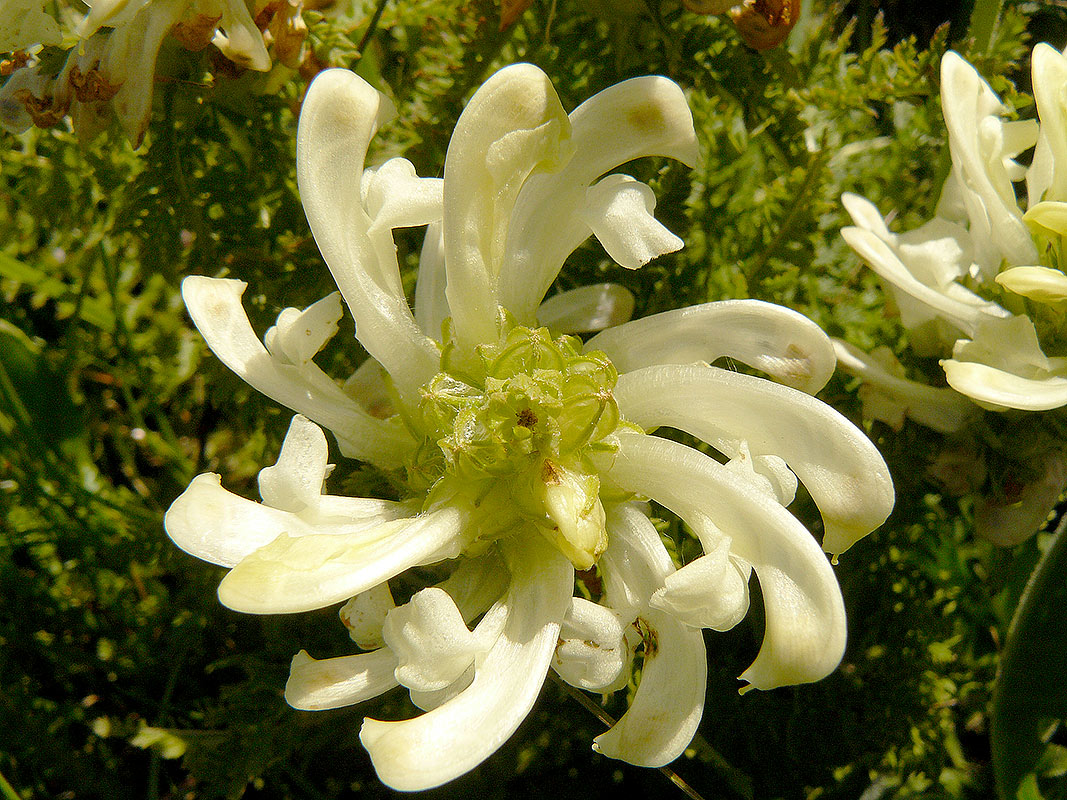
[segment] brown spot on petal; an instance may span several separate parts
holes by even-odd
[[[16,70],[25,66],[30,60],[29,54],[23,51],[16,51],[12,53],[10,58],[0,60],[0,77],[8,77]]]
[[[170,33],[184,48],[194,52],[202,50],[210,43],[221,20],[221,15],[215,16],[199,13],[194,16],[189,20],[179,22],[172,27]]]
[[[68,80],[78,101],[84,103],[110,100],[119,90],[121,84],[113,84],[108,81],[99,67],[99,61],[83,73],[76,64],[70,68]]]
[[[663,128],[665,124],[663,113],[661,108],[653,104],[645,103],[629,112],[627,116],[627,122],[633,127],[640,130],[651,131],[655,131]]]
[[[56,125],[65,117],[69,107],[68,104],[56,105],[54,98],[37,98],[29,89],[21,89],[14,92],[14,98],[22,104],[33,121],[34,125],[41,128],[48,128]]]

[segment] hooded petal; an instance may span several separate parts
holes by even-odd
[[[930,310],[929,318],[940,317],[967,334],[973,333],[980,319],[984,317],[1008,316],[1008,312],[995,303],[985,300],[959,284],[949,284],[944,287],[933,287],[918,279],[890,246],[884,241],[868,231],[853,227],[847,227],[841,230],[841,235],[853,250],[864,259],[875,272],[897,290],[918,302],[919,306]],[[921,323],[924,318],[909,319],[912,325]]]
[[[294,308],[286,308],[280,313],[275,326],[269,329],[263,338],[269,352],[295,365],[307,364],[338,331],[338,323],[343,314],[340,294],[335,292],[314,303],[302,311]]]
[[[603,331],[586,342],[585,351],[601,350],[610,358],[620,374],[656,364],[685,364],[695,362],[712,362],[721,357],[730,357],[768,373],[781,382],[812,394],[822,388],[834,371],[835,360],[829,340],[819,327],[802,315],[784,307],[756,300],[731,300],[704,304],[656,314]]]
[[[388,100],[351,71],[333,68],[320,73],[310,85],[301,112],[297,136],[297,174],[302,203],[317,244],[355,320],[358,340],[387,370],[402,393],[413,397],[418,387],[438,370],[437,346],[418,329],[404,295],[389,231],[370,232],[374,221],[363,206],[363,168],[368,145],[379,125],[394,113]]]
[[[412,720],[393,722],[366,719],[359,735],[382,782],[399,791],[418,791],[440,785],[471,770],[499,748],[528,714],[540,691],[559,637],[560,625],[573,590],[573,571],[568,561],[551,546],[534,535],[520,542],[508,538],[499,543],[513,579],[501,606],[507,611],[503,630],[482,661],[470,686],[446,703]]]
[[[445,163],[444,235],[447,277],[446,293],[458,340],[465,348],[496,338],[497,307],[501,304],[498,283],[505,242],[515,200],[523,183],[534,170],[556,169],[570,157],[570,125],[549,78],[538,68],[529,64],[517,64],[498,71],[478,89],[461,114],[450,142]]]
[[[633,620],[633,614],[627,618],[609,608],[575,596],[564,619],[552,667],[570,685],[591,691],[612,692],[625,685],[629,676],[627,671],[632,655],[624,639],[626,629]]]
[[[614,393],[623,417],[646,429],[666,426],[681,429],[705,441],[731,457],[737,455],[740,442],[745,441],[752,456],[780,456],[805,485],[822,512],[826,531],[823,544],[827,552],[840,553],[885,521],[894,505],[893,483],[881,454],[862,432],[830,406],[802,392],[752,376],[702,365],[663,365],[620,375]]]
[[[36,45],[58,45],[63,38],[58,24],[54,18],[44,11],[43,7],[48,0],[7,0],[0,21],[0,53],[9,53],[30,48]]]
[[[673,565],[652,523],[635,503],[612,505],[608,512],[611,540],[601,562],[608,598],[616,608],[620,599],[630,597],[639,601],[639,629],[644,641],[644,658],[640,681],[629,708],[614,726],[594,740],[594,749],[607,756],[641,766],[658,767],[676,759],[687,747],[698,727],[703,711],[707,672],[705,647],[700,630],[689,626],[667,614],[647,606],[647,599],[673,571]]]
[[[758,656],[740,678],[761,689],[820,680],[836,668],[844,651],[846,632],[844,608],[838,584],[827,559],[809,532],[786,509],[739,480],[722,465],[692,448],[654,436],[624,432],[617,435],[620,449],[614,456],[596,456],[604,471],[620,488],[648,495],[681,516],[705,542],[702,532],[708,521],[731,539],[731,552],[753,566],[760,580],[766,612],[766,637]]]
[[[276,464],[261,470],[258,476],[259,491],[266,504],[274,508],[297,513],[309,508],[316,511],[323,492],[323,484],[327,471],[328,447],[325,436],[320,428],[301,415],[296,415],[292,420]]]
[[[436,586],[418,591],[409,602],[390,611],[385,621],[383,632],[385,643],[397,655],[398,663],[395,677],[403,685],[419,692],[431,692],[446,688],[464,674],[474,663],[478,645],[473,634],[466,626],[459,610],[448,593]]]
[[[284,533],[246,557],[229,572],[219,586],[219,598],[223,604],[237,611],[262,614],[309,611],[343,601],[393,577],[408,568],[456,557],[464,544],[465,513],[449,508],[412,518],[390,521],[354,534],[311,534],[297,537]]]
[[[294,656],[285,690],[285,699],[290,706],[299,710],[316,711],[345,707],[377,696],[398,685],[394,673],[397,663],[396,656],[387,648],[367,653],[319,660],[314,659],[302,650]]]
[[[1063,95],[1067,85],[1067,59],[1056,49],[1045,43],[1040,43],[1034,48],[1032,56],[1033,90],[1041,125],[1041,137],[1048,152],[1049,173],[1046,185],[1039,188],[1032,186],[1029,197],[1031,208],[1041,200],[1067,201],[1067,101]],[[1031,176],[1028,171],[1027,182],[1031,184]],[[1038,164],[1037,152],[1033,163]],[[1044,149],[1039,142],[1038,151]]]
[[[589,285],[566,291],[545,300],[537,310],[537,323],[555,332],[570,333],[595,332],[627,322],[632,317],[635,301],[631,292],[621,285],[609,283]]]
[[[730,556],[730,540],[724,536],[712,550],[667,576],[663,588],[652,595],[651,606],[693,627],[724,631],[732,629],[745,617],[749,607],[749,590],[748,585],[751,569],[738,565]]]
[[[187,0],[153,0],[150,6],[143,7],[129,22],[118,27],[110,34],[104,68],[109,81],[120,88],[110,101],[124,130],[134,147],[139,147],[150,121],[156,62],[163,40],[184,12]]]
[[[263,35],[254,21],[244,0],[221,0],[220,7],[221,14],[220,29],[213,38],[213,42],[223,54],[237,65],[262,72],[270,70],[271,60],[266,50]]]
[[[386,467],[399,465],[411,444],[410,436],[401,428],[372,417],[315,367],[310,363],[301,367],[281,362],[270,354],[253,332],[240,300],[247,285],[241,281],[190,276],[182,281],[182,294],[192,319],[212,350],[231,370],[256,389],[276,401],[304,415],[334,432],[345,455]]]
[[[349,632],[349,636],[361,650],[374,650],[384,646],[383,628],[387,616],[396,606],[388,584],[383,582],[353,597],[339,609],[338,616]]]
[[[637,269],[658,256],[679,250],[685,243],[659,223],[652,214],[656,204],[655,196],[651,188],[629,176],[616,174],[607,176],[589,189],[586,194],[586,205],[580,215],[614,262],[628,269]]]
[[[983,269],[995,273],[1002,257],[1011,266],[1036,262],[1037,252],[1019,211],[1007,162],[1024,147],[1033,145],[1037,133],[1034,125],[1031,137],[1016,141],[1014,136],[1006,136],[1000,116],[1004,108],[992,90],[971,65],[950,50],[941,61],[941,91],[942,107],[948,132],[954,172],[959,176],[970,221],[970,231],[977,241],[977,251],[983,255]],[[985,254],[987,245],[994,248],[995,258]]]
[[[555,173],[532,175],[520,193],[508,234],[506,253],[500,275],[500,302],[524,324],[532,323],[532,316],[568,256],[592,232],[582,219],[591,198],[586,190],[600,176],[626,162],[645,156],[669,157],[691,166],[697,161],[698,151],[692,115],[681,89],[674,82],[660,76],[646,76],[624,81],[600,92],[576,108],[569,117],[574,155],[564,168]],[[646,255],[659,248],[645,245]]]

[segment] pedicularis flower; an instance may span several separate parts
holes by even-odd
[[[57,124],[69,115],[78,134],[90,139],[106,127],[113,112],[133,145],[140,145],[150,120],[157,57],[168,35],[190,50],[199,51],[211,44],[238,67],[265,72],[272,68],[268,46],[277,60],[295,69],[301,60],[307,28],[302,19],[303,0],[85,0],[91,8],[74,30],[78,40],[57,74],[54,59],[37,59],[40,45],[60,45],[62,37],[57,22],[42,10],[42,0],[0,0],[0,52],[16,51],[15,69],[0,90],[0,127],[19,134],[34,126],[47,127]]]
[[[873,203],[850,194],[842,199],[855,224],[841,234],[886,283],[919,355],[946,355],[941,362],[950,386],[986,409],[1042,411],[1067,405],[1067,357],[1045,354],[1042,342],[1056,350],[1065,333],[1064,312],[1067,308],[1064,239],[1067,220],[1067,58],[1045,43],[1032,51],[1033,87],[1040,120],[1004,121],[1007,110],[984,79],[955,52],[946,53],[941,66],[941,97],[953,167],[932,220],[917,229],[900,234],[892,233]],[[960,396],[944,390],[936,400],[910,381],[892,385],[864,355],[840,345],[842,360],[886,391],[907,414],[925,405],[928,419],[920,421],[945,431],[961,427],[969,408]],[[1016,196],[1014,184],[1025,179],[1028,194],[1025,214]],[[1013,159],[1036,145],[1029,169]]]
[[[865,414],[899,427],[906,417],[945,433],[963,430],[982,408],[993,411],[1047,411],[1067,406],[1067,360],[1063,348],[1067,302],[1064,239],[1067,228],[1067,58],[1047,44],[1038,44],[1032,55],[1033,88],[1039,120],[1005,121],[1008,111],[986,81],[954,51],[946,54],[941,63],[941,99],[952,165],[933,218],[915,230],[894,234],[872,202],[848,193],[842,199],[855,224],[841,231],[847,242],[884,280],[917,355],[939,357],[949,386],[939,389],[906,378],[902,367],[885,348],[868,355],[843,342],[835,342],[841,366],[865,380],[861,392]],[[976,508],[977,533],[1000,544],[1013,545],[1033,534],[1042,524],[1067,483],[1067,458],[1056,433],[1049,442],[1029,430],[1022,480],[1013,476],[980,500]],[[1025,179],[1027,194],[1024,212],[1014,186]],[[1026,168],[1014,159],[1032,148],[1031,165]],[[984,469],[979,469],[972,483],[984,484]]]
[[[497,72],[468,102],[450,142],[442,180],[420,178],[404,158],[364,168],[368,142],[393,112],[388,100],[350,71],[327,70],[310,86],[298,129],[298,188],[315,238],[340,290],[303,310],[285,309],[260,343],[241,306],[241,281],[189,276],[182,285],[189,312],[216,355],[253,386],[296,412],[276,463],[258,476],[262,504],[232,495],[214,474],[199,475],[166,514],[166,530],[181,549],[231,569],[218,589],[223,604],[248,613],[299,612],[341,603],[340,616],[361,653],[318,661],[302,651],[294,658],[285,698],[297,709],[326,709],[357,703],[401,684],[425,714],[402,722],[366,719],[360,735],[383,782],[404,791],[433,787],[469,771],[497,749],[530,711],[549,668],[577,687],[607,693],[626,686],[636,656],[642,673],[628,712],[593,745],[604,754],[649,767],[665,764],[684,751],[702,714],[707,669],[701,628],[729,629],[747,612],[749,574],[756,572],[766,607],[766,640],[742,679],[761,689],[821,679],[840,662],[846,637],[843,602],[828,558],[787,508],[801,479],[823,513],[825,550],[838,554],[887,518],[894,497],[883,459],[859,430],[813,396],[835,368],[831,343],[809,320],[787,309],[756,301],[710,303],[609,327],[629,316],[633,300],[620,286],[589,286],[540,303],[568,255],[592,233],[619,265],[632,269],[683,244],[654,219],[650,187],[610,169],[638,157],[657,154],[691,164],[698,154],[691,116],[679,87],[662,77],[637,78],[607,89],[567,115],[544,73],[522,64]],[[398,502],[325,494],[329,446],[320,425],[335,435],[341,455],[390,471],[406,491]],[[312,358],[336,331],[344,300],[355,319],[357,338],[372,356],[342,388],[318,369]],[[649,518],[648,497],[677,513],[702,543],[704,555],[678,568]],[[392,229],[428,224],[412,312],[403,294]],[[415,566],[435,580],[396,606],[387,582]],[[725,462],[647,431],[663,425],[682,430],[713,445]],[[749,364],[788,385],[708,365],[722,355]],[[586,343],[558,332],[604,329]]]

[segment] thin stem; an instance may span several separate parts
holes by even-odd
[[[368,27],[357,46],[357,50],[361,55],[375,33],[388,2],[388,0],[379,0],[374,11],[370,21]]]
[[[548,674],[565,692],[609,728],[616,724],[616,720],[586,694],[562,680],[555,672],[550,670]],[[668,766],[661,766],[658,770],[673,784],[692,800],[705,800],[702,796],[682,778]]]
[[[969,33],[974,42],[975,53],[988,54],[1003,8],[1004,0],[976,0],[971,16]]]
[[[6,779],[2,773],[0,773],[0,795],[6,800],[24,800],[14,789]]]

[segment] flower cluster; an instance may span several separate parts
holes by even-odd
[[[268,46],[278,61],[294,68],[300,63],[307,30],[302,18],[303,0],[94,0],[88,13],[75,26],[77,44],[57,58],[39,48],[60,45],[63,39],[59,24],[43,10],[44,0],[7,0],[0,14],[0,51],[13,54],[4,73],[10,76],[0,90],[0,127],[18,134],[33,126],[50,127],[69,115],[78,134],[90,138],[108,125],[112,111],[135,146],[140,144],[149,121],[158,54],[168,35],[189,50],[200,51],[211,44],[235,66],[265,72],[272,67]]]
[[[977,71],[953,51],[944,56],[941,67],[941,99],[952,165],[932,220],[904,234],[891,232],[875,205],[849,193],[842,199],[855,224],[842,230],[844,239],[882,278],[917,355],[939,357],[949,387],[938,388],[907,379],[901,366],[885,348],[868,355],[843,342],[835,342],[841,365],[866,381],[861,393],[866,414],[899,428],[905,416],[946,434],[963,429],[980,409],[1045,411],[1067,406],[1067,357],[1061,356],[1067,306],[1064,239],[1067,223],[1067,58],[1047,44],[1038,44],[1032,55],[1033,86],[1039,120],[1005,120],[1007,109]],[[1037,530],[1067,481],[1067,460],[1055,449],[1038,458],[1036,479],[1010,496],[993,520],[978,526],[1008,545]],[[1026,180],[1025,213],[1016,195],[1015,184]],[[1027,168],[1014,159],[1033,147],[1031,162]]]
[[[215,354],[249,384],[296,412],[276,463],[258,474],[262,504],[228,493],[217,474],[198,475],[165,515],[166,531],[181,549],[229,569],[219,588],[220,601],[236,610],[257,614],[299,612],[341,603],[340,618],[360,653],[318,660],[302,651],[295,656],[284,696],[294,708],[313,710],[348,706],[402,685],[424,714],[405,721],[365,720],[360,736],[382,781],[399,790],[420,790],[444,783],[479,765],[512,734],[533,706],[549,668],[575,687],[605,693],[626,687],[638,662],[641,676],[628,711],[593,744],[604,755],[651,767],[678,757],[694,735],[703,710],[707,665],[701,629],[728,630],[747,614],[751,573],[755,572],[767,611],[764,645],[741,679],[760,689],[818,680],[836,668],[847,634],[842,597],[827,555],[788,507],[801,480],[823,514],[825,551],[839,554],[886,519],[894,501],[891,481],[880,454],[857,428],[813,396],[834,370],[833,345],[813,323],[788,309],[756,301],[713,302],[628,322],[634,298],[615,284],[584,287],[542,301],[570,252],[593,234],[613,261],[631,270],[683,244],[655,219],[652,189],[612,168],[643,156],[670,157],[691,165],[698,156],[692,118],[680,88],[663,77],[636,78],[606,89],[567,115],[547,77],[536,66],[516,65],[497,72],[472,96],[450,140],[442,179],[419,178],[404,158],[364,168],[369,142],[393,111],[388,99],[349,71],[327,70],[312,82],[300,116],[297,145],[299,188],[313,235],[340,291],[304,309],[285,309],[260,341],[241,306],[244,282],[188,276],[181,287],[189,312]],[[397,502],[327,494],[329,447],[322,427],[334,434],[341,456],[371,462],[405,488]],[[372,357],[341,387],[312,360],[337,330],[344,300],[355,320],[356,336]],[[650,517],[649,498],[676,513],[701,542],[703,555],[684,565],[674,564]],[[413,311],[404,296],[392,230],[427,224]],[[662,426],[683,430],[717,449],[720,458],[646,432]],[[723,356],[745,363],[779,382],[710,365]],[[565,332],[599,332],[585,343]]]

